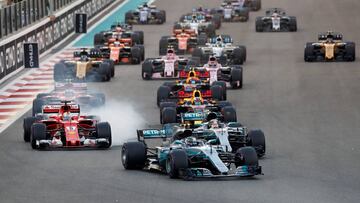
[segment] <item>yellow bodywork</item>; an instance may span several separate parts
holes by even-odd
[[[334,58],[335,53],[335,49],[336,45],[335,43],[324,43],[323,46],[324,44],[325,54],[325,58],[330,60]]]
[[[85,61],[87,62],[81,61],[77,61],[76,64],[76,77],[80,79],[82,79],[86,77],[86,73],[91,69],[92,65],[91,61]]]

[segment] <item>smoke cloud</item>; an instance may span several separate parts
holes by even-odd
[[[125,102],[121,102],[109,100],[107,100],[104,106],[97,108],[89,110],[86,114],[100,116],[102,122],[106,122],[106,121],[110,123],[112,132],[112,146],[118,146],[129,140],[136,140],[137,138],[136,130],[140,129],[144,126],[145,122],[140,113],[135,111],[134,107],[130,104]]]

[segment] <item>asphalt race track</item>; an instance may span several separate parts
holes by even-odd
[[[0,202],[138,202],[154,203],[171,202],[229,202],[233,203],[246,202],[327,202],[360,202],[360,134],[360,59],[352,63],[306,63],[302,60],[305,42],[316,40],[318,32],[330,30],[342,32],[345,40],[355,41],[360,46],[359,16],[360,4],[359,0],[281,0],[263,0],[262,10],[251,13],[250,21],[246,23],[224,23],[219,32],[229,34],[238,42],[247,46],[248,59],[244,67],[244,89],[228,91],[228,99],[237,107],[238,119],[251,128],[261,128],[265,133],[267,144],[267,156],[260,161],[265,175],[249,179],[186,181],[170,179],[165,175],[140,171],[124,171],[120,161],[120,147],[115,147],[110,150],[64,151],[34,151],[22,138],[22,117],[0,135]],[[140,66],[117,66],[115,78],[111,82],[91,84],[91,86],[105,92],[109,106],[99,112],[103,119],[112,122],[114,140],[117,144],[135,137],[135,128],[159,124],[159,113],[155,101],[156,89],[163,81],[143,81],[140,76]],[[191,11],[192,7],[200,5],[214,7],[220,5],[220,1],[200,0],[195,5],[193,0],[157,0],[156,5],[167,10],[167,23],[160,26],[135,26],[134,30],[144,29],[145,35],[146,57],[157,56],[160,36],[169,34],[174,22],[183,13]],[[270,7],[280,7],[298,18],[298,33],[255,33],[255,16],[264,15],[264,9]]]

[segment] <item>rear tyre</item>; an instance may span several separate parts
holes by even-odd
[[[225,123],[233,122],[237,122],[237,117],[235,108],[231,106],[227,106],[223,108],[222,109],[222,113],[224,120]]]
[[[43,105],[47,104],[46,103],[45,100],[41,99],[35,99],[33,100],[32,111],[32,116],[34,116],[39,113],[42,113],[42,109]]]
[[[132,47],[131,50],[131,63],[134,64],[140,64],[142,57],[141,51],[140,47],[134,46],[136,47]]]
[[[115,64],[113,60],[109,59],[105,59],[104,62],[109,64],[110,66],[110,76],[113,77],[114,77],[115,73]]]
[[[159,44],[159,55],[166,55],[168,47],[168,37],[166,36],[164,36],[160,39]]]
[[[160,103],[167,100],[169,98],[171,90],[170,87],[162,85],[162,86],[159,87],[157,91],[157,105],[160,106]]]
[[[223,89],[222,86],[218,85],[212,85],[210,88],[212,95],[212,99],[217,100],[215,101],[220,101],[225,100],[224,97]]]
[[[294,16],[290,17],[289,26],[289,31],[292,32],[296,32],[297,30],[297,22],[296,17],[292,17]]]
[[[109,63],[105,62],[101,63],[98,70],[98,74],[100,75],[101,81],[110,81],[111,77],[111,71],[112,71]]]
[[[222,87],[223,96],[223,100],[227,100],[227,90],[226,83],[223,81],[215,81],[211,84],[214,85],[218,85]]]
[[[144,43],[144,35],[143,31],[134,31],[134,34],[138,35],[138,40],[139,38],[138,43],[139,44],[143,45]]]
[[[222,18],[221,15],[217,14],[214,14],[212,18],[212,22],[214,23],[216,29],[220,29],[221,25]]]
[[[261,9],[261,0],[253,0],[251,3],[251,10],[253,11],[257,11]]]
[[[246,49],[243,49],[243,47],[235,48],[232,53],[232,64],[235,65],[242,65],[244,61],[244,60],[246,57]]]
[[[192,53],[192,57],[194,57],[195,59],[195,57],[200,59],[200,64],[204,64],[206,63],[208,59],[206,57],[204,53],[203,55],[203,52],[201,48],[195,48]]]
[[[103,46],[105,42],[105,39],[103,33],[97,33],[96,35],[95,33],[94,40],[94,45],[95,47],[99,46]]]
[[[262,20],[262,17],[257,17],[256,20],[255,24],[256,32],[263,32],[264,30],[264,24]]]
[[[207,38],[208,37],[214,37],[216,35],[215,26],[214,24],[209,24],[206,29]]]
[[[314,48],[312,44],[313,43],[307,43],[305,47],[304,54],[304,60],[307,62],[313,62],[315,59],[314,52]]]
[[[133,169],[141,169],[145,166],[146,158],[147,160],[146,153],[146,147],[144,143],[142,142],[127,142],[123,144],[121,152],[121,157],[122,163],[124,168],[128,170]]]
[[[176,112],[176,108],[174,107],[166,107],[161,110],[161,124],[174,123],[176,123],[177,119],[176,118],[177,116]]]
[[[356,51],[355,47],[355,43],[353,42],[348,42],[345,47],[346,52],[345,56],[345,60],[348,61],[355,61],[355,49]]]
[[[247,53],[246,46],[241,45],[240,44],[238,48],[241,50],[242,54],[242,58],[243,62],[246,62],[247,57]]]
[[[126,12],[125,17],[125,23],[128,24],[132,24],[132,22],[131,22],[133,18],[133,15],[131,11],[127,11],[129,12]]]
[[[204,35],[203,33],[199,35],[197,40],[197,44],[198,46],[201,45],[205,45],[207,41],[207,37],[205,33]]]

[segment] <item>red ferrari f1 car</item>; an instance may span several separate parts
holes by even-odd
[[[43,106],[43,114],[39,114],[35,117],[29,117],[25,118],[23,123],[24,135],[24,142],[30,142],[33,149],[61,148],[65,147],[67,148],[82,147],[105,148],[110,148],[112,140],[110,123],[106,122],[101,122],[98,116],[90,116],[80,115],[80,109],[79,105],[69,103],[69,101],[63,101],[61,105],[47,105]]]

